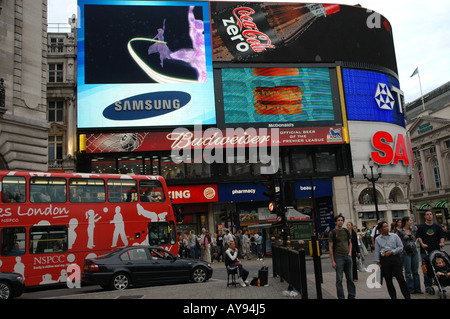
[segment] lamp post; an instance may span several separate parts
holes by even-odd
[[[372,183],[373,192],[373,196],[375,205],[376,216],[377,222],[379,219],[379,213],[377,199],[375,186],[375,182],[379,180],[378,179],[382,177],[382,170],[380,166],[377,167],[377,169],[378,177],[375,177],[374,174],[373,170],[374,166],[374,162],[373,160],[369,160],[368,164],[370,168],[371,172],[371,176],[370,179],[367,175],[368,171],[364,164],[363,163],[363,167],[361,171],[365,179]]]

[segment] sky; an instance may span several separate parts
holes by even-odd
[[[426,2],[422,0],[335,0],[327,3],[345,4],[350,5],[359,4],[363,7],[377,12],[387,18],[391,24],[394,37],[394,41],[400,84],[405,96],[405,102],[409,103],[421,97],[421,87],[424,96],[434,89],[450,81],[450,0],[435,0]],[[77,0],[48,0],[48,23],[66,23],[71,16],[77,13]],[[269,2],[309,2],[307,1],[292,1],[288,0],[280,1],[273,0]],[[411,76],[418,66],[419,75]],[[314,3],[317,1],[308,1]]]

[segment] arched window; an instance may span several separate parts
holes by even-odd
[[[392,189],[389,195],[389,202],[392,203],[400,203],[404,202],[404,197],[402,191],[397,187],[396,187]]]
[[[373,197],[374,197],[373,193],[373,189],[368,187],[369,188],[365,188],[360,194],[358,199],[360,204],[367,205],[374,204],[375,202]],[[381,203],[383,202],[383,198],[380,192],[378,191],[376,191],[377,201],[377,203]]]

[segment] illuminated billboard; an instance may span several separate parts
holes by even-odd
[[[211,1],[211,12],[213,51],[213,62],[277,63],[275,62],[290,63],[331,63],[342,61],[364,63],[383,66],[397,73],[397,65],[395,55],[391,25],[382,15],[359,6],[352,6],[336,4],[307,3],[241,2],[229,2]]]
[[[164,126],[169,127],[198,124],[209,125],[216,124],[211,46],[211,37],[208,2],[118,1],[88,0],[79,0],[80,16],[80,27],[78,31],[78,129],[91,129]]]
[[[273,68],[225,68],[221,69],[223,112],[218,112],[219,123],[223,121],[225,127],[241,126],[270,127],[286,127],[334,125],[341,122],[339,108],[334,106],[331,71],[327,68],[271,67]],[[218,109],[222,110],[219,102]]]
[[[399,81],[393,77],[380,72],[352,69],[342,69],[347,113],[348,120],[369,121],[384,122],[396,124],[405,127],[405,123],[403,111],[402,92],[399,87]]]

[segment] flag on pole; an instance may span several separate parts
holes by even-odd
[[[416,75],[417,73],[418,75],[418,67],[416,67],[415,71],[413,73],[410,77],[412,77]]]

